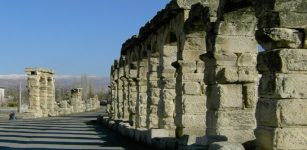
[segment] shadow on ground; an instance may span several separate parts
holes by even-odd
[[[0,121],[0,150],[46,150],[75,149],[116,149],[139,150],[153,150],[153,148],[148,147],[135,142],[128,138],[124,137],[117,133],[97,124],[96,123],[96,116],[103,113],[103,109],[98,111],[66,116],[38,119],[25,120],[7,121]]]

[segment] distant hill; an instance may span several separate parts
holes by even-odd
[[[13,89],[18,88],[19,84],[19,82],[24,89],[27,83],[27,77],[26,75],[12,74],[10,75],[0,75],[0,87],[1,87],[9,89]],[[80,83],[81,79],[81,77],[79,76],[59,75],[61,76],[55,76],[55,83],[56,87],[69,87],[73,85],[77,85],[76,86]],[[110,80],[109,77],[103,77],[91,76],[87,76],[88,82],[90,86],[91,84],[94,88],[98,89],[107,88],[109,85]]]

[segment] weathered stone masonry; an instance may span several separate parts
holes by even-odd
[[[104,118],[105,123],[109,120],[108,125],[115,129],[119,129],[122,133],[135,139],[164,149],[189,148],[190,143],[194,146],[209,146],[212,142],[225,141],[244,144],[245,148],[272,149],[307,149],[306,130],[307,121],[306,108],[306,88],[307,78],[306,74],[307,26],[307,1],[303,0],[249,0],[173,0],[149,22],[140,29],[139,35],[133,37],[125,42],[122,47],[120,59],[114,63],[111,70],[112,82],[112,105],[108,111],[111,118]],[[124,121],[117,126],[112,120]],[[258,53],[258,47],[262,47],[264,51]],[[219,143],[210,145],[214,147]],[[162,139],[157,141],[156,137]]]
[[[100,108],[100,103],[97,96],[94,97],[87,100],[82,100],[82,89],[79,88],[71,90],[71,98],[68,100],[61,100],[58,105],[55,99],[55,88],[54,71],[49,69],[35,68],[26,68],[26,72],[28,76],[28,85],[27,85],[29,96],[29,108],[25,116],[26,117],[32,118],[53,116],[64,115],[81,112],[94,110]]]
[[[47,115],[54,116],[55,115],[53,109],[54,111],[55,98],[54,91],[55,93],[54,81],[53,74],[54,76],[54,71],[46,69],[40,69],[28,68],[27,67],[26,72],[28,75],[28,79],[29,99],[29,103],[30,101],[29,108],[29,112],[33,114],[34,117],[44,117],[49,116]]]

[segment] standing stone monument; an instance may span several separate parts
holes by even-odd
[[[54,71],[49,69],[37,68],[28,68],[24,71],[27,73],[28,77],[28,81],[27,86],[29,94],[29,106],[28,113],[30,113],[32,117],[42,117],[53,116],[55,115],[54,108],[55,101],[55,97],[54,76]]]

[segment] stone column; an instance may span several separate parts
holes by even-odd
[[[137,92],[137,70],[135,69],[130,69],[129,74],[130,74],[128,82],[128,88],[129,92],[128,97],[128,106],[129,118],[129,122],[131,126],[135,126],[136,120],[136,111],[137,95],[138,95]]]
[[[174,123],[175,103],[175,99],[176,93],[175,89],[176,81],[175,75],[176,73],[176,69],[172,67],[172,65],[171,64],[177,60],[177,41],[175,33],[170,32],[166,40],[165,41],[163,48],[160,52],[159,62],[158,75],[159,80],[158,82],[158,86],[160,90],[160,96],[159,94],[160,100],[158,106],[158,110],[159,122],[158,126],[160,129],[164,129],[169,130],[171,136],[175,136],[175,128],[176,128]]]
[[[118,78],[119,76],[118,81],[118,119],[122,120],[124,117],[124,88],[123,75],[124,71],[123,73],[123,67],[121,66],[119,67]]]
[[[31,68],[27,68],[26,71],[26,72],[28,76],[27,86],[29,95],[29,107],[28,112],[32,114],[30,115],[33,115],[33,117],[42,117],[43,114],[42,113],[40,101],[40,84],[39,79],[40,81],[40,76],[39,72],[35,69]]]
[[[114,98],[112,102],[113,111],[114,115],[113,113],[113,119],[118,120],[119,118],[119,107],[118,109],[119,105],[119,72],[118,61],[115,61],[114,64],[114,79],[113,79],[115,87],[114,85]]]
[[[208,15],[208,8],[205,9],[202,5],[198,6],[194,7],[194,5],[189,13],[189,19],[186,21],[184,29],[186,34],[181,38],[185,41],[179,49],[179,55],[177,61],[172,64],[176,69],[177,74],[176,79],[176,116],[175,120],[176,126],[176,136],[180,137],[184,135],[197,136],[199,137],[205,135],[206,123],[206,110],[207,112],[206,103],[206,86],[204,82],[204,62],[199,59],[200,55],[206,52],[206,41],[205,24],[201,17],[207,17],[205,16],[200,16],[200,11],[204,15]]]
[[[213,29],[208,31],[206,40],[207,46],[207,53],[201,57],[205,62],[205,82],[207,85],[206,91],[207,95],[207,106],[206,135],[223,135],[227,137],[230,142],[244,143],[256,139],[253,132],[256,126],[255,110],[257,99],[257,91],[258,73],[256,69],[257,45],[254,35],[256,21],[254,7],[247,1],[236,3],[237,2],[226,1],[228,2],[224,5],[219,6],[221,14],[213,24]]]
[[[148,61],[146,58],[143,58],[144,60],[140,62],[138,69],[138,77],[136,82],[137,86],[137,91],[136,116],[136,127],[145,128],[146,126],[147,107],[147,69],[148,69],[146,63],[147,65]]]
[[[55,86],[54,79],[52,74],[50,74],[50,75],[47,79],[47,92],[48,90],[47,97],[47,103],[48,115],[51,116],[55,116],[57,115],[55,109],[55,103],[56,105],[55,96]]]
[[[159,63],[159,58],[157,58],[158,53],[154,53],[149,55],[148,62],[143,62],[143,64],[148,63],[148,68],[148,72],[146,73],[147,77],[147,82],[145,77],[141,78],[139,82],[140,86],[145,88],[147,88],[147,93],[142,93],[142,98],[147,98],[147,106],[145,107],[143,103],[142,103],[144,107],[142,109],[143,111],[147,107],[146,127],[149,128],[158,128],[158,124],[159,119],[158,114],[158,106],[160,98],[160,91],[158,85],[158,75],[157,71]],[[147,68],[145,68],[147,65],[143,65],[145,66],[139,69],[141,69],[146,70]]]
[[[39,91],[40,89],[39,93],[40,105],[42,111],[42,115],[43,117],[47,117],[48,115],[48,111],[47,107],[48,103],[47,105],[48,98],[47,79],[45,76],[41,76],[40,81],[40,87]]]
[[[258,61],[258,69],[262,75],[259,87],[259,101],[257,107],[257,129],[255,130],[257,145],[257,149],[272,149],[276,150],[287,149],[307,149],[307,141],[306,137],[307,133],[307,93],[306,89],[307,83],[307,70],[306,66],[307,54],[306,38],[307,16],[307,1],[298,1],[300,0],[286,1],[276,0],[275,3],[271,1],[259,1],[257,8],[259,8],[257,15],[259,17],[258,30],[256,33],[257,40],[265,50],[259,54]]]
[[[123,119],[124,121],[128,121],[129,119],[129,110],[128,112],[129,106],[129,82],[130,78],[129,71],[129,65],[127,64],[126,63],[123,67],[123,75],[120,79],[122,80],[123,86],[123,90],[122,88],[123,94],[123,103],[122,101],[123,109]]]
[[[81,105],[82,97],[82,88],[77,88],[75,89],[71,89],[71,100],[72,112],[77,113],[77,112],[81,112],[82,110],[81,111],[82,107]]]
[[[114,119],[114,110],[113,103],[115,102],[116,96],[115,97],[116,93],[116,82],[114,80],[115,76],[114,72],[115,74],[114,65],[115,65],[114,63],[111,67],[110,74],[110,87],[109,87],[110,89],[108,90],[111,90],[111,97],[110,102],[111,100],[111,104],[108,103],[107,105],[107,109],[106,112],[107,112],[109,117],[113,119]]]

